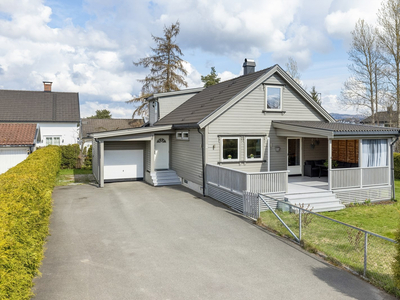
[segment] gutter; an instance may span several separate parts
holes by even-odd
[[[390,198],[394,199],[395,195],[395,182],[394,173],[394,157],[393,148],[394,144],[398,141],[399,137],[400,136],[396,136],[396,139],[390,144],[391,158],[391,179],[392,193],[392,197]]]
[[[197,130],[202,137],[201,141],[202,157],[202,172],[203,190],[203,196],[207,196],[205,194],[205,187],[206,189],[205,182],[206,182],[205,177],[205,158],[205,147],[204,149],[205,141],[205,137],[203,133],[201,132],[200,128],[197,128]]]

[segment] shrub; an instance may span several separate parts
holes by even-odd
[[[87,151],[87,152],[84,163],[84,168],[87,169],[92,169],[92,144]]]
[[[31,153],[27,159],[0,176],[0,299],[29,299],[32,295],[32,279],[39,274],[39,268],[43,255],[43,247],[48,232],[49,220],[52,209],[52,202],[51,195],[57,173],[60,169],[61,155],[59,146],[49,146]]]
[[[78,144],[74,144],[70,145],[60,146],[62,155],[61,162],[61,168],[64,169],[71,169],[78,168],[80,167],[79,158],[80,152],[80,148]]]
[[[396,288],[400,290],[400,223],[399,223],[395,239],[397,243],[396,246],[396,253],[397,251],[395,258],[393,262],[392,269],[393,267],[394,280]],[[400,212],[398,209],[399,215],[400,217]]]

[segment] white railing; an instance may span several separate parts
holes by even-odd
[[[274,172],[248,173],[247,189],[254,193],[272,193],[287,192],[288,182],[288,171],[278,171]]]
[[[331,190],[343,189],[348,188],[361,188],[370,186],[381,185],[386,185],[390,184],[389,179],[389,167],[371,167],[369,168],[356,168],[334,169],[330,170],[331,181]]]
[[[233,169],[207,164],[206,173],[207,183],[236,192],[241,193],[245,190],[255,193],[273,193],[286,192],[288,184],[288,171],[264,172],[257,172],[259,173],[252,172],[250,173]]]

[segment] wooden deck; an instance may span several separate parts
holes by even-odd
[[[328,191],[328,177],[322,177],[320,178],[316,177],[296,176],[289,176],[288,181],[288,190],[287,195],[294,194],[302,194]]]

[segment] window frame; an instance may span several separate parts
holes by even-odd
[[[182,132],[176,132],[176,139],[180,139],[178,140],[182,139]]]
[[[283,86],[273,85],[264,85],[264,94],[265,98],[264,109],[266,111],[283,111]],[[280,108],[277,109],[273,108],[268,108],[268,88],[275,88],[280,89]]]
[[[44,136],[44,142],[45,146],[51,145],[55,145],[54,142],[54,138],[58,138],[59,140],[59,145],[62,145],[62,136]],[[50,139],[51,137],[51,144],[47,144],[47,139]]]
[[[189,140],[189,132],[188,131],[184,131],[183,133],[182,131],[182,140]]]
[[[249,137],[245,137],[245,146],[244,144],[245,150],[245,161],[263,161],[264,151],[264,144],[263,137],[261,136],[247,136]],[[258,138],[261,142],[260,148],[261,148],[260,158],[248,158],[247,148],[247,142],[249,139],[252,140],[258,140]]]
[[[220,157],[222,162],[236,162],[240,161],[240,137],[236,136],[231,136],[233,137],[222,137],[220,140]],[[235,140],[233,139],[237,140],[237,158],[235,159],[224,159],[223,154],[224,149],[223,148],[224,144],[224,140]]]

